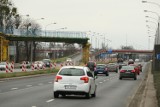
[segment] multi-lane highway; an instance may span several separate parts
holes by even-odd
[[[86,99],[85,100],[83,96],[71,96],[61,97],[57,99],[54,99],[53,94],[53,83],[55,75],[55,74],[44,76],[17,79],[7,80],[0,81],[0,107],[86,107],[84,106],[91,107],[126,107],[129,103],[143,78],[145,77],[146,72],[148,68],[147,63],[143,65],[143,72],[139,75],[137,80],[129,79],[119,80],[119,74],[114,72],[109,75],[110,76],[99,75],[97,80],[96,78],[96,84],[98,85],[97,92],[97,96],[96,98]]]

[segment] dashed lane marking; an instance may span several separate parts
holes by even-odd
[[[42,83],[37,84],[40,86],[44,84]]]
[[[27,85],[27,87],[31,87],[33,85]]]
[[[54,101],[54,99],[49,99],[51,100],[45,101],[48,103]]]
[[[104,82],[99,82],[100,84]]]
[[[37,106],[33,106],[31,107],[35,107]]]
[[[11,90],[17,90],[19,88],[11,88]]]
[[[47,82],[50,84],[52,84],[52,82]]]

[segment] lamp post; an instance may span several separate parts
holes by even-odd
[[[158,17],[158,24],[157,31],[155,35],[156,35],[154,47],[153,61],[153,70],[158,71],[160,70],[160,59],[156,58],[157,56],[160,52],[160,39],[159,41],[160,37],[159,39],[160,33],[159,34],[160,30],[159,27],[160,15],[158,13],[151,11],[146,10],[143,12],[150,12],[156,14]],[[143,0],[143,4],[144,3],[148,2],[146,3],[151,3],[159,6],[160,8],[159,4],[152,2],[145,1],[145,2]]]
[[[159,7],[160,7],[160,4],[156,3],[157,2],[146,1],[142,1],[142,3],[148,3],[156,5]]]
[[[45,27],[45,38],[46,36],[46,29],[49,25],[56,24],[58,23],[55,22],[53,23],[47,24]]]

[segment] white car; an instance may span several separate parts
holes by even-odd
[[[72,59],[71,58],[67,58],[66,62],[72,62]]]
[[[89,69],[88,67],[78,66],[65,66],[61,68],[57,74],[55,78],[54,85],[53,83],[53,88],[54,98],[58,98],[60,94],[61,95],[63,96],[63,97],[67,95],[85,95],[85,97],[89,99],[91,97],[96,97],[96,89],[97,85],[95,83],[95,78],[92,73]]]
[[[2,70],[6,70],[6,62],[0,62],[0,68],[1,72]],[[8,66],[9,68],[8,69],[12,68],[11,67],[11,65],[9,63]]]
[[[44,65],[45,64],[41,61],[35,61],[34,64],[34,68],[37,69],[39,65],[39,69],[42,69]]]

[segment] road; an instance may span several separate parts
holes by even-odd
[[[118,73],[111,72],[109,76],[99,75],[97,80],[96,78],[96,84],[98,85],[97,92],[97,96],[96,98],[86,99],[85,100],[83,96],[73,96],[61,97],[57,99],[53,99],[53,83],[52,85],[55,75],[55,74],[50,75],[31,78],[27,78],[17,79],[10,80],[0,81],[0,107],[86,107],[84,106],[91,107],[126,107],[126,106],[131,99],[139,84],[144,77],[147,68],[146,63],[143,68],[143,72],[139,75],[137,80],[129,79],[119,80],[118,77]]]

